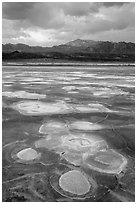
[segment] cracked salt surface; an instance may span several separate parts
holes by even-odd
[[[55,103],[47,103],[39,101],[20,101],[22,102],[18,102],[11,105],[10,107],[20,112],[21,114],[26,115],[42,115],[59,114],[63,114],[79,112],[80,113],[86,113],[103,112],[112,112],[112,111],[104,106],[105,105],[99,104],[94,104],[82,105],[68,104],[64,101],[59,102]],[[68,92],[71,93],[77,93],[75,92]],[[36,97],[35,95],[34,97]]]
[[[93,93],[94,96],[107,97],[109,97],[117,95],[125,95],[129,94],[129,92],[121,91],[123,90],[119,89],[114,88],[116,89],[105,88],[101,88],[99,89],[98,89],[94,92]]]
[[[4,121],[3,126],[3,172],[4,182],[9,184],[3,189],[14,193],[13,195],[3,192],[7,199],[18,199],[14,196],[18,190],[18,197],[20,200],[22,195],[32,200],[30,193],[25,188],[25,186],[33,191],[32,196],[41,201],[47,202],[47,198],[51,201],[56,201],[60,199],[81,200],[86,201],[86,197],[91,202],[106,198],[106,194],[110,189],[119,188],[117,185],[122,177],[125,189],[130,189],[130,183],[134,183],[133,175],[134,171],[133,165],[134,161],[134,154],[132,150],[134,145],[132,141],[134,124],[133,113],[133,99],[134,93],[132,79],[128,73],[133,71],[128,68],[117,68],[113,67],[105,68],[99,67],[77,68],[74,73],[74,67],[64,72],[64,66],[61,70],[56,67],[52,72],[51,68],[41,67],[37,67],[29,69],[29,67],[21,67],[14,72],[16,76],[5,78],[4,85],[11,85],[6,80],[12,80],[12,87],[6,87],[4,92],[5,96],[3,99],[5,104],[3,110],[3,117],[9,119]],[[18,100],[26,94],[34,94],[43,95],[47,94],[47,98],[36,98],[36,100]],[[75,94],[67,96],[66,90],[72,92],[78,91],[79,95]],[[82,178],[84,177],[90,183],[90,188]],[[24,142],[13,142],[20,139],[24,139]],[[59,198],[55,199],[54,190]],[[22,185],[22,189],[18,189],[18,184]],[[33,93],[37,88],[40,93]],[[34,178],[34,174],[38,177],[37,182]],[[31,87],[24,86],[27,82]],[[21,174],[22,183],[20,183],[20,176]],[[59,95],[55,98],[55,92]],[[125,198],[128,192],[125,190]],[[14,68],[10,66],[10,71]],[[27,117],[29,116],[39,116],[37,117]],[[134,191],[132,188],[132,193],[134,196]],[[25,75],[23,73],[27,69]],[[13,74],[12,70],[9,74]],[[23,89],[23,92],[18,91]],[[21,114],[26,116],[21,117]],[[112,82],[113,77],[115,81]],[[49,83],[51,84],[49,89]],[[12,180],[14,181],[14,186]]]
[[[7,97],[14,98],[14,97],[19,98],[34,99],[41,99],[46,98],[46,95],[35,93],[31,93],[24,91],[17,91],[13,92],[3,92],[2,95]]]

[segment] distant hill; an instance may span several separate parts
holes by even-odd
[[[116,43],[117,42],[101,41],[86,40],[76,39],[78,40],[71,41],[65,44],[60,45],[51,47],[30,46],[25,44],[8,44],[2,45],[2,59],[5,60],[24,59],[45,58],[45,60],[50,58],[51,60],[57,59],[79,61],[86,61],[90,62],[95,61],[121,61],[134,62],[135,60],[135,44],[130,42],[128,43],[124,42],[120,42]]]

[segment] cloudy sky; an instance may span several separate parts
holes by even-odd
[[[101,2],[97,3],[89,2],[36,2],[3,2],[2,5],[2,16],[3,20],[2,25],[2,39],[3,43],[23,43],[31,45],[49,46],[61,44],[76,39],[106,40],[111,41],[118,41],[135,42],[135,6],[134,2],[129,3],[115,2]]]

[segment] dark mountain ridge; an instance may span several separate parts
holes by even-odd
[[[76,39],[78,40],[71,41],[65,44],[60,45],[51,47],[30,46],[28,45],[19,43],[19,44],[2,44],[3,60],[13,59],[42,58],[49,59],[49,58],[53,59],[57,59],[79,61],[131,61],[135,61],[135,44],[130,42],[126,43],[127,42],[118,42],[100,41],[86,40]]]

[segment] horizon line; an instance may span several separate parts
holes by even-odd
[[[56,46],[64,45],[70,42],[73,42],[77,40],[86,41],[102,42],[106,42],[117,43],[123,43],[121,42],[127,43],[131,43],[135,44],[135,42],[127,41],[129,42],[123,41],[119,41],[115,42],[117,41],[102,40],[95,40],[81,39],[79,39],[79,38],[74,40],[68,41],[65,43],[60,44],[56,45],[49,46],[35,45],[31,45],[23,43],[17,42],[19,43],[2,43],[2,45],[8,45],[6,44],[16,45],[20,44],[25,45],[32,47],[43,47],[43,48],[47,47],[48,48]]]

